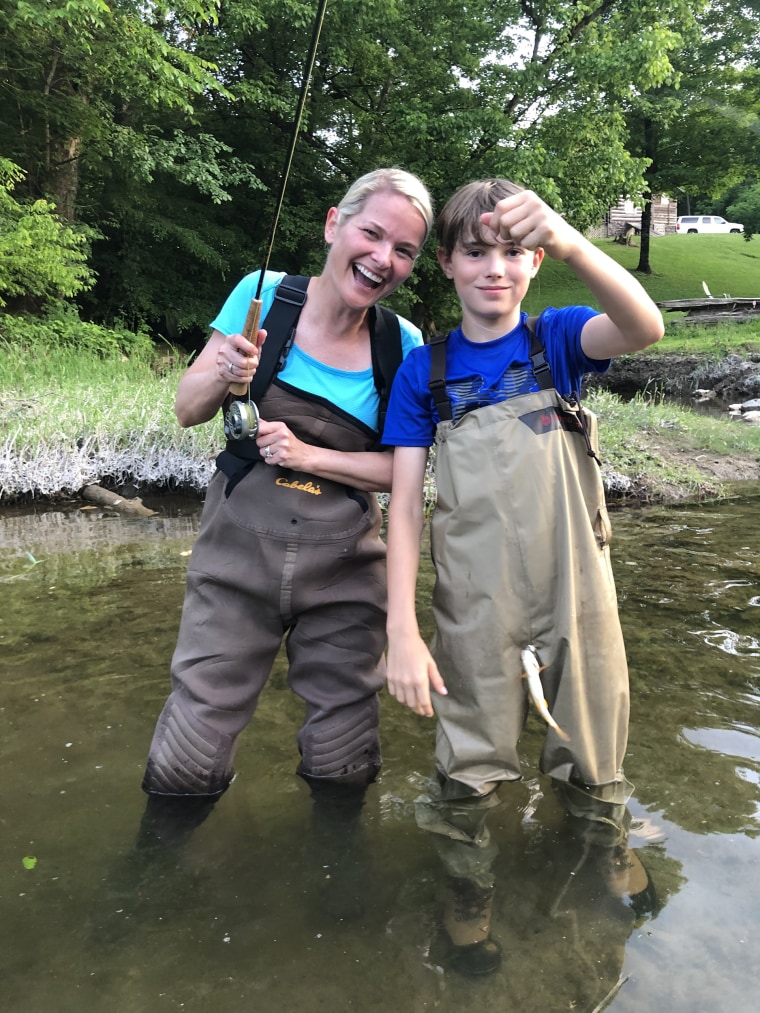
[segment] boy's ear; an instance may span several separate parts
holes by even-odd
[[[543,260],[545,253],[544,248],[538,247],[533,253],[533,264],[531,272],[531,278],[535,278]]]
[[[450,279],[453,278],[453,273],[451,265],[451,257],[442,246],[437,249],[437,258],[442,269],[446,277]]]

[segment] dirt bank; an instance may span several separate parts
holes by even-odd
[[[760,397],[760,354],[745,358],[738,355],[730,355],[720,360],[697,356],[636,353],[638,354],[616,358],[605,375],[587,378],[587,386],[599,386],[625,397],[646,389],[673,397],[690,398],[699,389],[714,391],[718,402],[726,405]]]
[[[729,405],[760,397],[760,355],[743,356],[731,355],[718,361],[701,356],[638,353],[614,360],[608,372],[601,376],[588,377],[586,386],[606,389],[623,397],[632,397],[636,392],[647,390],[687,401],[693,398],[696,390],[713,392],[712,403],[727,410]],[[696,451],[673,432],[668,432],[667,440],[648,433],[645,438],[652,457],[666,464],[691,466],[703,476],[702,485],[693,493],[697,499],[717,495],[726,484],[760,481],[760,462],[753,454],[737,453],[712,453]],[[685,490],[680,487],[653,489],[645,475],[628,487],[616,488],[615,482],[606,482],[608,498],[612,502],[684,502]]]

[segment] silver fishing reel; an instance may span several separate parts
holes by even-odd
[[[246,401],[235,401],[231,404],[224,417],[224,431],[227,438],[234,440],[252,439],[256,437],[258,432],[260,416],[257,407],[250,399]]]

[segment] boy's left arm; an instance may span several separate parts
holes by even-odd
[[[395,447],[391,498],[388,511],[387,556],[388,590],[387,630],[388,637],[387,682],[390,694],[419,715],[432,717],[434,713],[430,691],[445,695],[446,689],[437,667],[420,633],[416,615],[415,594],[420,554],[420,539],[424,526],[423,489],[428,448]]]
[[[627,270],[577,232],[578,240],[571,254],[564,260],[595,297],[602,310],[601,315],[589,319],[581,332],[581,348],[590,359],[606,359],[640,350],[659,341],[664,333],[664,324],[661,312],[638,281]]]

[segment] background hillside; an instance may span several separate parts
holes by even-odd
[[[713,296],[760,297],[760,240],[745,241],[741,235],[669,235],[651,238],[651,256],[652,274],[634,274],[655,301],[704,297],[703,280]],[[545,259],[523,307],[533,314],[548,305],[560,306],[575,303],[589,303],[589,297],[585,288],[565,265]],[[636,247],[626,247],[609,239],[595,241],[596,245],[622,265],[632,271],[637,267],[639,252]]]

